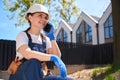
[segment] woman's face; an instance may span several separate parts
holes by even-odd
[[[38,12],[34,13],[34,14],[29,16],[29,19],[31,23],[31,26],[37,27],[41,29],[43,29],[46,25],[48,21],[48,17],[49,18],[47,14],[41,12]]]

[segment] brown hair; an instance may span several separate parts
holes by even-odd
[[[26,19],[27,19],[30,26],[31,26],[31,23],[29,19],[28,18],[29,15],[33,15],[35,13],[28,13],[26,17]],[[30,27],[25,30],[26,31],[30,30],[30,29]]]
[[[33,15],[35,13],[28,13],[26,17],[26,18],[31,26],[31,23],[29,19],[28,18],[29,15]]]

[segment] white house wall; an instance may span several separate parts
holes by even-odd
[[[64,29],[66,32],[68,36],[68,42],[71,42],[71,32],[72,30],[70,26],[69,26],[63,19],[60,23],[58,28],[55,33],[55,36],[56,38],[59,33],[61,29]]]
[[[92,30],[92,44],[95,45],[97,44],[97,36],[96,27],[96,23],[98,23],[98,22],[86,13],[84,11],[83,13],[82,11],[81,16],[76,23],[76,24],[73,29],[73,36],[72,34],[73,38],[72,37],[74,43],[75,42],[76,44],[76,32],[82,21],[84,21],[91,26]]]
[[[112,12],[112,8],[111,4],[110,4],[102,16],[99,22],[99,38],[100,36],[99,41],[100,45],[101,44],[105,43],[104,32],[104,24],[106,20],[107,20],[109,16]]]

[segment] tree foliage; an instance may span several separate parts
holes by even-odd
[[[72,0],[68,1],[64,0],[58,0],[59,4],[60,2],[61,7],[60,8],[56,8],[56,11],[57,9],[60,13],[60,17],[61,17],[67,22],[71,22],[72,16],[74,16],[74,15],[78,17],[79,16],[79,12],[77,6],[73,3],[77,0]]]
[[[24,25],[25,21],[26,21],[24,17],[25,13],[28,9],[29,7],[35,3],[39,3],[45,5],[48,9],[51,15],[51,21],[55,23],[55,22],[59,22],[61,18],[62,19],[63,19],[67,22],[71,22],[72,20],[70,19],[74,16],[76,19],[78,15],[79,17],[78,9],[76,5],[74,5],[75,0],[4,0],[4,3],[6,10],[7,10],[12,13],[9,15],[8,14],[10,20],[11,19],[17,19],[18,22],[14,24],[17,26],[19,26]]]

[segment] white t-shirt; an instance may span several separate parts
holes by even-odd
[[[26,33],[25,32],[21,32],[17,35],[16,40],[16,52],[17,50],[20,46],[21,46],[25,44],[28,45],[28,41],[29,41]],[[42,39],[41,35],[36,35],[30,34],[33,44],[34,43],[42,44]],[[53,47],[52,46],[49,38],[47,36],[45,37],[46,45],[46,50],[49,48]],[[19,53],[17,51],[16,56],[20,57],[18,58],[21,59],[24,57]]]

